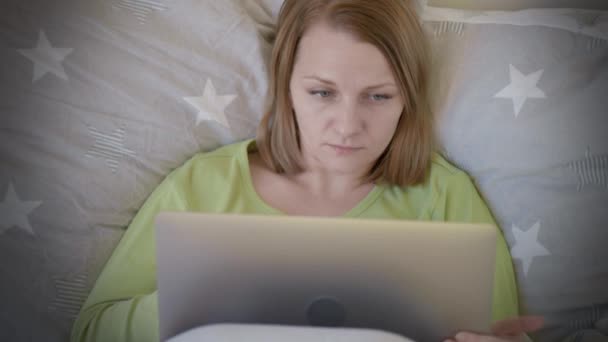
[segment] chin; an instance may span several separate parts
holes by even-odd
[[[350,154],[348,153],[340,155],[331,150],[325,149],[317,150],[317,163],[326,169],[334,172],[345,173],[360,173],[367,170],[372,164],[367,155],[364,155],[365,152],[357,152]]]
[[[360,173],[367,170],[369,163],[362,162],[346,161],[342,161],[333,159],[335,160],[330,160],[326,162],[327,168],[333,171],[341,173]]]

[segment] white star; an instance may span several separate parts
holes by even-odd
[[[0,203],[0,235],[14,226],[16,226],[24,230],[30,234],[35,235],[28,218],[28,214],[43,203],[40,201],[21,201],[18,197],[15,191],[12,183],[9,183],[8,189],[5,196],[4,201]]]
[[[550,252],[538,242],[538,235],[540,227],[540,222],[536,222],[531,228],[526,231],[521,230],[518,226],[512,225],[512,230],[515,240],[511,250],[511,255],[514,259],[518,259],[522,261],[524,266],[524,275],[527,276],[529,268],[534,258],[538,256],[545,256],[550,255]]]
[[[234,95],[217,95],[216,90],[210,78],[206,83],[203,96],[197,97],[184,97],[184,100],[198,110],[196,125],[205,120],[212,120],[217,122],[227,128],[230,128],[224,112],[225,108],[238,96]]]
[[[545,98],[546,96],[544,92],[536,86],[545,70],[542,69],[526,76],[524,75],[512,65],[509,65],[510,69],[510,75],[511,83],[499,92],[493,96],[496,98],[509,98],[513,100],[514,109],[516,118],[519,114],[521,109],[528,98]]]
[[[67,81],[68,78],[61,63],[73,50],[72,48],[53,48],[47,38],[43,30],[39,31],[39,39],[36,47],[32,49],[19,49],[18,51],[34,63],[34,73],[32,82],[35,82],[49,72]]]

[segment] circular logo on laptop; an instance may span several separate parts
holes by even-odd
[[[337,298],[333,297],[324,296],[315,299],[310,303],[307,309],[307,316],[309,324],[313,326],[334,327],[343,326],[346,318],[346,312],[343,306]]]

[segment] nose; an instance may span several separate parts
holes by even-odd
[[[364,123],[361,117],[361,108],[356,101],[351,101],[345,100],[337,110],[335,120],[334,122],[336,131],[343,139],[348,138],[356,135],[363,130]]]

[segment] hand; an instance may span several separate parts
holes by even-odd
[[[463,331],[458,333],[452,338],[447,339],[443,342],[523,342],[524,340],[523,334],[536,331],[544,326],[544,319],[540,316],[525,316],[521,317],[509,319],[496,322],[492,327],[492,335],[486,335]]]

